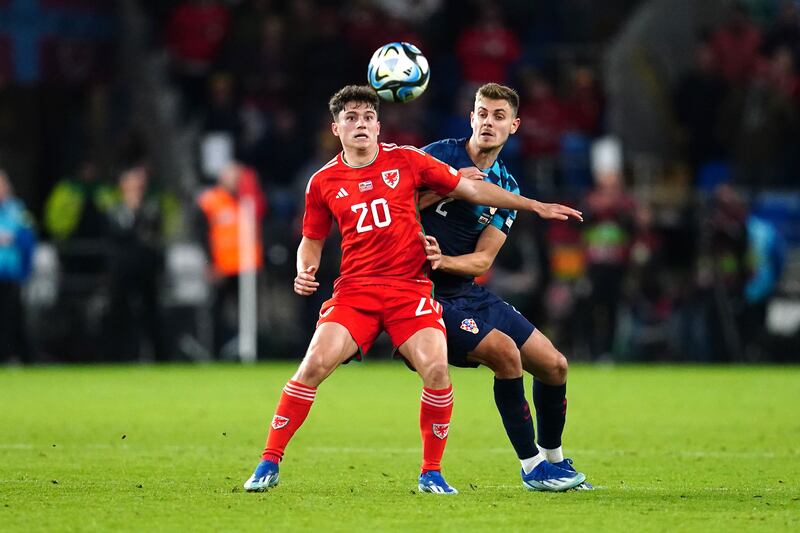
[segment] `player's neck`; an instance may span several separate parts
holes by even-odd
[[[483,151],[478,148],[471,137],[467,143],[466,148],[468,155],[477,168],[484,169],[491,167],[495,162],[499,154],[502,149],[502,145],[487,151]]]
[[[376,143],[376,145],[365,149],[343,148],[342,157],[345,164],[352,167],[362,167],[371,164],[377,157],[379,147]]]

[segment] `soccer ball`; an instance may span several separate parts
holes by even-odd
[[[430,76],[428,61],[419,49],[415,45],[405,42],[393,42],[385,45],[376,50],[369,63],[368,70],[368,82],[383,100],[394,102],[408,102],[420,96],[425,90],[428,84]]]

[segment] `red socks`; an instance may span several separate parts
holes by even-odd
[[[444,389],[436,390],[423,387],[420,414],[420,424],[423,446],[423,458],[422,471],[441,470],[441,461],[446,444],[453,406],[453,391],[451,385]]]
[[[307,386],[290,379],[285,386],[272,420],[265,448],[262,454],[262,459],[277,463],[281,461],[286,447],[294,434],[304,422],[314,401],[317,388]]]
[[[285,449],[294,434],[304,422],[315,399],[316,389],[291,380],[284,388],[272,421],[262,459],[278,463],[282,460]],[[420,412],[420,426],[423,445],[423,471],[441,470],[441,461],[446,445],[453,405],[453,396],[452,385],[445,389],[435,390],[423,387]]]

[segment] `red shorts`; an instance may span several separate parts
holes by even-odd
[[[390,285],[352,285],[337,289],[332,297],[322,305],[317,326],[329,322],[341,324],[347,329],[359,347],[360,353],[355,356],[359,361],[368,351],[381,331],[386,331],[395,347],[399,347],[415,333],[425,328],[435,328],[446,334],[441,305],[433,299],[431,283],[420,283],[412,281],[394,282]]]

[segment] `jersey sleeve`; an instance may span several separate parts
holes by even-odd
[[[416,170],[415,175],[415,185],[417,189],[428,188],[441,195],[447,195],[456,187],[461,177],[460,173],[455,169],[449,165],[442,162],[419,149],[412,147],[403,147],[405,156],[412,167]]]
[[[305,200],[305,210],[303,220],[302,235],[307,238],[316,240],[325,239],[329,233],[332,225],[332,214],[323,201],[320,185],[320,179],[315,175],[310,179],[306,189]]]
[[[507,236],[518,212],[518,211],[501,208],[496,211],[492,218],[490,224],[500,230]],[[503,185],[503,188],[519,196],[520,191],[517,183],[513,177],[509,174]]]

